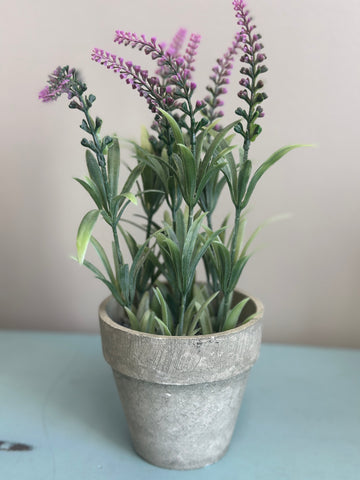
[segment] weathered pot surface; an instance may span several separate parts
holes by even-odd
[[[255,317],[244,325],[228,331],[209,335],[173,337],[149,334],[135,331],[121,325],[122,309],[111,296],[100,304],[99,312],[103,351],[106,361],[111,365],[127,420],[135,451],[147,461],[161,467],[175,469],[196,469],[215,462],[224,455],[230,443],[237,418],[249,371],[258,357],[260,348],[263,307],[259,300],[240,292],[235,292],[234,299],[236,303],[249,296],[250,300],[244,310],[245,317],[256,312]]]

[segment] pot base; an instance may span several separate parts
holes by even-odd
[[[248,372],[224,381],[189,385],[174,385],[154,384],[130,378],[114,371],[114,375],[122,403],[127,419],[134,448],[138,455],[150,463],[163,468],[184,470],[200,468],[218,461],[226,452],[232,437],[247,379]]]

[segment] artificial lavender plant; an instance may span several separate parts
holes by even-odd
[[[254,235],[244,242],[246,220],[244,213],[257,183],[270,166],[298,145],[281,148],[252,173],[253,163],[249,156],[250,148],[261,132],[259,121],[264,115],[262,104],[267,97],[261,77],[267,71],[261,38],[243,0],[233,0],[238,29],[230,46],[212,69],[206,97],[197,99],[197,86],[194,80],[195,64],[201,37],[193,32],[186,43],[187,31],[181,28],[168,46],[155,39],[122,31],[116,31],[114,43],[142,51],[154,61],[154,74],[128,60],[95,47],[91,59],[115,73],[144,99],[154,115],[151,134],[143,130],[140,144],[132,143],[137,163],[127,176],[120,175],[120,151],[117,136],[101,136],[102,119],[91,117],[90,111],[96,99],[94,95],[86,95],[87,88],[74,68],[58,67],[49,78],[48,84],[38,97],[45,102],[56,100],[65,93],[71,101],[69,107],[80,111],[85,115],[80,127],[89,135],[80,142],[86,149],[86,160],[89,176],[77,180],[90,195],[96,207],[83,217],[77,235],[77,260],[91,270],[109,289],[114,297],[127,313],[127,323],[130,328],[156,334],[173,335],[209,334],[230,329],[251,318],[239,319],[247,300],[232,306],[232,296],[242,272],[250,257],[249,248]],[[224,114],[221,109],[231,74],[235,65],[240,72],[239,106],[234,121],[225,127],[218,122]],[[132,203],[137,205],[139,199],[145,220],[143,241],[139,243],[125,228],[127,207]],[[234,209],[232,227],[228,225],[228,217],[217,227],[213,227],[213,215],[224,187],[228,188]],[[100,216],[112,228],[113,240],[110,255],[92,234],[93,227]],[[94,247],[102,264],[102,270],[84,258],[89,244]],[[206,283],[196,283],[196,273],[201,262],[205,265]],[[124,260],[124,245],[128,248],[132,258],[130,264]]]

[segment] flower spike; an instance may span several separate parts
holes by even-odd
[[[216,118],[222,117],[225,114],[218,108],[223,105],[223,101],[218,98],[227,93],[227,88],[225,87],[229,82],[229,78],[232,72],[234,57],[240,48],[242,41],[242,36],[238,33],[237,33],[231,45],[223,56],[223,57],[217,59],[217,65],[212,69],[213,74],[210,78],[212,84],[206,87],[210,94],[203,100],[207,105],[203,111],[203,112],[211,124]],[[220,129],[219,124],[215,128]]]
[[[185,62],[184,67],[185,76],[187,79],[191,79],[191,74],[195,69],[194,67],[195,57],[197,53],[197,50],[201,40],[201,36],[197,34],[191,34],[191,36],[188,44],[186,50],[184,57]]]
[[[235,131],[241,134],[244,138],[244,148],[248,150],[250,142],[255,140],[257,136],[261,133],[261,127],[254,122],[260,117],[264,117],[264,113],[262,108],[259,104],[263,102],[267,97],[266,92],[260,92],[264,85],[263,81],[258,79],[259,75],[266,72],[267,68],[263,63],[266,58],[265,54],[259,52],[265,47],[259,42],[261,35],[253,32],[257,27],[253,24],[244,0],[233,0],[233,4],[241,31],[239,33],[242,43],[241,47],[243,54],[239,60],[244,64],[240,71],[245,77],[240,80],[239,84],[244,88],[239,91],[238,97],[245,101],[248,106],[247,111],[239,107],[235,112],[245,120],[246,124],[245,130],[241,122],[235,127]]]
[[[68,66],[64,67],[58,66],[49,77],[48,84],[39,94],[39,99],[44,102],[48,102],[55,101],[63,94],[67,94],[70,100],[75,94],[71,91],[71,84],[75,74],[75,69],[70,69],[70,71]]]
[[[180,61],[184,61],[180,56],[180,52],[183,45],[185,41],[187,30],[181,27],[176,33],[170,45],[166,50],[166,54],[171,57],[175,60]],[[156,70],[156,74],[160,76],[164,81],[164,83],[168,83],[167,81],[171,75],[171,71],[166,66],[162,60],[158,60],[158,64],[159,68]]]

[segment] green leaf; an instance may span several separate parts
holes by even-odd
[[[235,240],[235,249],[234,260],[238,259],[240,250],[243,243],[244,238],[245,230],[247,223],[245,216],[241,216],[239,226],[237,238]]]
[[[192,259],[190,272],[189,273],[189,277],[191,280],[194,276],[196,267],[200,260],[204,255],[209,246],[210,246],[215,239],[219,236],[221,232],[225,230],[226,227],[218,229],[209,236],[208,237],[201,247],[195,254],[193,259]]]
[[[141,268],[142,268],[150,252],[147,246],[149,238],[138,250],[134,258],[130,269],[129,276],[129,289],[131,302],[135,296],[136,290],[136,285],[137,277]]]
[[[175,244],[171,239],[167,238],[164,234],[159,232],[155,234],[156,240],[162,254],[163,258],[168,270],[167,275],[170,275],[173,284],[176,277],[176,281],[178,290],[182,293],[183,285],[182,280],[182,276],[181,257],[178,245]]]
[[[297,145],[293,145],[287,146],[281,148],[271,155],[269,159],[264,162],[256,171],[250,181],[244,200],[242,201],[241,208],[245,208],[248,203],[257,183],[263,175],[268,169],[285,155],[292,150],[302,147],[308,146],[310,145],[295,144]]]
[[[158,108],[158,111],[166,118],[170,125],[173,132],[176,144],[184,144],[184,138],[180,128],[178,124],[174,118],[168,113],[160,108]]]
[[[229,312],[223,326],[222,331],[226,331],[234,328],[237,326],[238,320],[240,316],[243,309],[249,300],[249,298],[245,298],[239,303],[231,310]]]
[[[160,289],[157,286],[154,290],[154,292],[155,296],[161,308],[162,320],[167,327],[169,327],[170,326],[169,313],[168,307]]]
[[[100,168],[96,159],[90,150],[86,150],[86,161],[89,174],[90,178],[93,180],[99,190],[102,199],[102,203],[105,209],[107,202],[106,192],[104,182]]]
[[[237,121],[230,124],[220,131],[216,136],[210,145],[199,168],[199,176],[201,177],[204,173],[207,168],[208,165],[217,148],[231,128],[232,128],[238,123]]]
[[[199,165],[202,153],[204,141],[207,136],[211,134],[212,133],[210,133],[219,121],[219,119],[217,119],[200,132],[196,139],[196,150],[195,154],[197,165]]]
[[[238,196],[238,181],[237,170],[234,158],[231,152],[227,156],[227,164],[221,169],[225,177],[228,184],[231,197],[233,202],[235,206],[237,206]]]
[[[109,148],[108,155],[108,163],[107,161],[108,173],[109,185],[111,198],[117,195],[117,191],[119,178],[120,164],[120,150],[118,138],[114,135],[112,144]]]
[[[100,243],[94,238],[96,237],[91,236],[90,240],[92,245],[93,245],[99,256],[106,270],[108,275],[111,282],[115,285],[116,283],[115,277],[113,272],[108,258],[104,249]]]
[[[144,126],[141,126],[141,133],[140,144],[142,149],[147,151],[148,152],[153,153],[153,148],[149,140],[149,134],[147,130]]]
[[[86,179],[84,180],[77,178],[73,178],[79,183],[80,183],[90,195],[99,209],[103,208],[101,196],[97,186],[96,185],[91,179],[86,177]]]
[[[84,260],[83,265],[85,266],[91,271],[95,274],[96,278],[103,282],[109,289],[113,296],[120,305],[124,306],[124,300],[121,296],[116,288],[117,287],[107,280],[97,267],[96,267],[90,262],[86,260]]]
[[[186,233],[186,229],[184,215],[181,209],[179,209],[176,213],[176,236],[180,247],[180,251],[182,252],[185,241]]]
[[[183,198],[189,206],[192,207],[197,203],[194,203],[194,196],[196,188],[196,162],[194,157],[192,153],[189,148],[184,145],[180,144],[178,146],[183,163],[184,179],[186,187],[187,195],[188,198]]]
[[[232,268],[231,274],[229,280],[227,290],[229,292],[233,291],[235,289],[242,272],[250,257],[248,254],[247,256],[243,256],[238,259],[235,263],[235,264]]]
[[[130,233],[126,231],[119,225],[118,226],[118,227],[126,243],[132,257],[133,260],[134,258],[137,253],[139,248],[138,247],[136,242],[134,238]]]
[[[147,290],[143,295],[139,303],[137,310],[137,315],[138,319],[142,319],[146,312],[147,311],[149,310],[150,304],[150,298],[149,293]]]
[[[129,308],[125,306],[124,308],[128,316],[131,328],[132,329],[139,332],[140,328],[139,322],[136,316]]]
[[[125,193],[130,192],[131,189],[138,177],[141,173],[144,167],[144,165],[143,164],[139,164],[133,169],[131,171],[125,183],[121,192],[121,193]]]
[[[169,329],[165,323],[155,315],[154,318],[154,319],[157,323],[160,329],[162,335],[171,336],[171,333]]]
[[[142,317],[140,321],[140,331],[147,333],[153,333],[154,331],[154,320],[155,314],[152,310],[147,310]]]
[[[126,192],[119,195],[126,198],[135,205],[137,205],[137,199],[135,195],[133,193],[129,192]]]
[[[198,202],[200,197],[203,192],[204,189],[211,180],[217,175],[218,171],[222,169],[226,164],[226,162],[222,162],[224,163],[219,163],[216,165],[210,167],[205,174],[201,178],[199,183],[196,189],[196,195],[194,199],[194,205]]]
[[[77,235],[76,243],[78,259],[79,263],[82,264],[84,260],[86,252],[91,236],[92,231],[95,224],[99,215],[99,210],[91,210],[84,216],[80,224]]]
[[[241,164],[238,179],[238,204],[241,204],[241,202],[245,193],[247,187],[251,172],[252,166],[252,161],[248,160],[244,162],[246,163]]]
[[[229,280],[232,267],[231,262],[231,256],[229,251],[225,245],[220,242],[216,241],[212,243],[213,250],[216,256],[216,267],[221,287],[223,291],[227,291],[228,282]]]
[[[187,233],[185,240],[184,245],[182,252],[182,271],[184,278],[187,283],[191,281],[189,273],[191,261],[194,253],[196,244],[198,240],[199,231],[202,225],[203,220],[206,215],[205,213],[202,213],[192,224],[190,228]]]
[[[219,292],[220,291],[216,292],[207,299],[201,306],[194,317],[191,324],[188,335],[191,335],[192,333],[195,329],[198,322],[200,321],[201,317],[209,305],[219,293]],[[212,333],[212,331],[208,332],[202,332],[203,334]]]

